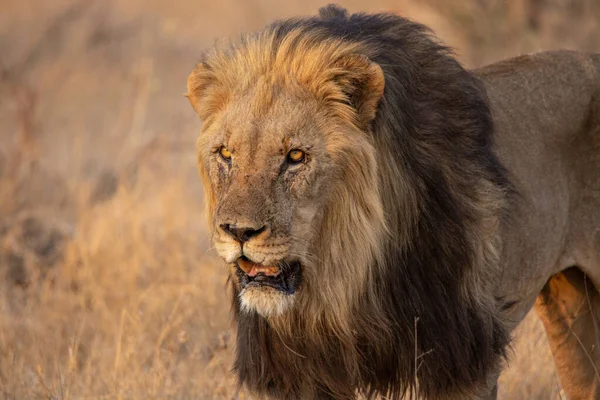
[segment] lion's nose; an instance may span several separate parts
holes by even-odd
[[[266,226],[263,226],[257,229],[250,227],[238,227],[237,225],[229,224],[220,224],[221,229],[241,242],[245,242],[249,240],[249,239],[258,235],[266,230]]]

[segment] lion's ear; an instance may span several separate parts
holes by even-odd
[[[205,120],[222,106],[225,101],[225,95],[218,84],[216,76],[213,70],[205,63],[200,62],[188,77],[187,85],[188,93],[185,95],[196,112],[202,120]]]
[[[366,56],[360,55],[352,55],[343,57],[335,63],[335,67],[339,72],[335,78],[336,83],[342,91],[346,101],[357,113],[361,126],[367,127],[375,117],[379,103],[383,95],[385,84],[384,74],[382,68],[377,64],[370,61]]]

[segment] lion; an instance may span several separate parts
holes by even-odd
[[[282,20],[233,44],[220,44],[205,54],[188,78],[188,99],[203,123],[197,143],[198,166],[204,187],[207,214],[215,249],[228,266],[237,334],[234,369],[241,383],[257,396],[282,399],[400,398],[415,395],[430,399],[496,399],[498,375],[509,359],[511,332],[534,305],[544,323],[565,392],[573,399],[600,398],[600,344],[596,322],[600,303],[600,55],[563,51],[526,55],[471,71],[464,69],[427,27],[392,14],[350,14],[336,6],[327,6],[315,17]]]

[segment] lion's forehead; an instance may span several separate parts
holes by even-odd
[[[312,105],[306,104],[290,95],[280,95],[279,99],[261,112],[257,113],[255,109],[257,100],[253,97],[244,97],[231,103],[223,115],[220,128],[225,131],[224,144],[235,152],[242,152],[255,157],[283,155],[293,147],[310,147],[323,139],[319,126],[323,125],[322,118]]]

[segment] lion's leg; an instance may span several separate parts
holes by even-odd
[[[545,285],[536,301],[536,309],[544,325],[555,362],[560,381],[570,400],[589,399],[600,399],[600,348],[598,318],[600,310],[600,295],[589,278],[576,268],[570,268],[552,277]]]

